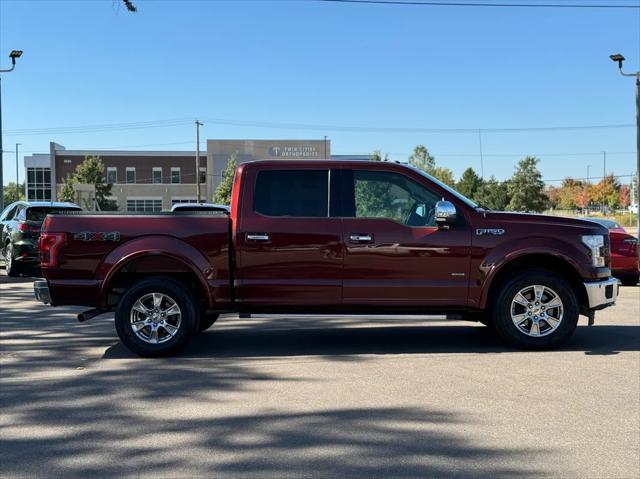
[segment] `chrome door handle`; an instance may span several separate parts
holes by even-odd
[[[353,242],[371,242],[373,237],[369,234],[351,234],[350,237],[350,241]]]
[[[260,233],[247,233],[246,235],[246,239],[250,241],[269,241],[269,238],[270,239],[268,234]]]

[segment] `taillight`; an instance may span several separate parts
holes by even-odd
[[[57,266],[57,250],[61,244],[63,244],[65,237],[64,233],[48,233],[42,233],[39,239],[40,262],[42,267],[53,267]]]
[[[35,226],[27,223],[20,223],[18,227],[18,231],[23,232],[40,232],[40,227],[39,225]]]

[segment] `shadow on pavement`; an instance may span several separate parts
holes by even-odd
[[[486,328],[471,325],[439,326],[419,326],[352,328],[347,327],[294,329],[290,330],[265,330],[259,324],[253,328],[249,325],[245,328],[218,330],[214,329],[199,335],[179,356],[202,358],[265,357],[313,355],[344,360],[347,355],[355,359],[360,355],[373,354],[490,353],[515,352],[499,340],[495,334]],[[588,354],[616,354],[620,351],[640,351],[640,326],[585,326],[578,328],[573,338],[560,349],[570,351],[584,351]],[[118,342],[105,351],[104,358],[128,358],[136,356]]]
[[[179,395],[183,405],[201,405],[204,412],[208,403],[219,403],[227,391],[250,388],[254,380],[269,381],[274,379],[234,365],[217,365],[210,369],[183,368],[165,362],[164,368],[137,370],[96,371],[78,378],[66,378],[55,383],[55,390],[48,381],[15,384],[1,392],[4,414],[13,419],[2,437],[3,473],[9,476],[88,477],[337,477],[451,478],[456,477],[531,478],[544,476],[538,465],[552,462],[554,451],[533,445],[526,449],[485,447],[451,430],[462,430],[475,419],[423,408],[340,408],[289,413],[269,411],[244,415],[231,411],[223,417],[207,417],[176,409],[175,397]]]

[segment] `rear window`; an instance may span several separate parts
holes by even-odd
[[[26,220],[33,221],[42,222],[48,214],[55,214],[67,212],[72,211],[80,211],[80,208],[72,208],[50,207],[31,207],[27,209]]]
[[[254,198],[254,211],[267,216],[308,217],[328,217],[329,190],[328,185],[328,170],[308,170],[270,170],[260,171],[257,176]]]

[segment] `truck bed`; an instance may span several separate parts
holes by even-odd
[[[97,307],[107,307],[109,288],[118,286],[123,274],[130,276],[150,274],[177,274],[192,275],[200,280],[205,299],[216,297],[219,302],[230,300],[229,250],[230,220],[226,214],[211,212],[172,212],[151,214],[74,213],[47,216],[42,231],[49,234],[64,233],[64,240],[55,251],[55,264],[42,263],[43,273],[47,278],[55,304],[78,304]]]

